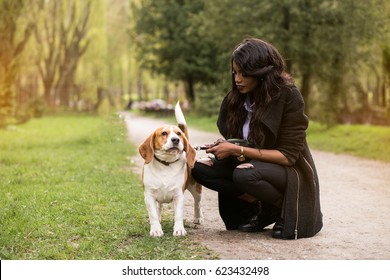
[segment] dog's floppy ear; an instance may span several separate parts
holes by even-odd
[[[148,164],[153,159],[154,151],[153,145],[155,136],[155,133],[153,133],[139,146],[138,150],[140,154],[145,161],[145,164]]]
[[[195,163],[196,151],[189,143],[189,142],[185,136],[183,138],[184,145],[184,149],[186,153],[186,157],[187,163],[190,169],[192,169],[193,168]]]

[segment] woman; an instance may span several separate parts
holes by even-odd
[[[252,38],[242,41],[233,52],[231,60],[232,66],[232,88],[222,102],[217,125],[222,136],[226,139],[238,138],[246,140],[247,146],[223,140],[210,145],[206,152],[215,155],[212,159],[199,160],[192,171],[193,178],[204,186],[218,192],[219,208],[220,214],[228,230],[237,229],[248,232],[262,231],[264,227],[274,223],[272,237],[286,239],[311,237],[322,229],[322,215],[320,207],[318,175],[306,140],[306,130],[308,126],[308,119],[304,112],[304,102],[290,75],[285,72],[285,62],[275,47],[259,39]]]

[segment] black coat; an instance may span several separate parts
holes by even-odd
[[[283,237],[288,238],[294,237],[296,238],[311,237],[320,231],[322,227],[322,215],[320,205],[320,197],[318,176],[312,156],[306,141],[306,130],[308,126],[308,119],[304,112],[304,101],[299,91],[295,87],[291,89],[283,89],[278,96],[273,99],[268,106],[262,117],[261,122],[265,131],[265,136],[264,149],[276,149],[284,154],[292,165],[285,167],[287,171],[288,181],[285,192],[282,213],[284,224]],[[227,114],[226,101],[226,96],[221,105],[218,121],[217,125],[221,134],[226,137],[227,133],[226,126],[226,118]],[[222,207],[234,207],[234,205],[225,205]],[[225,221],[229,217],[222,217]]]

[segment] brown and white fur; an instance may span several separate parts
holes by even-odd
[[[159,237],[164,234],[161,225],[161,216],[162,204],[173,202],[174,208],[174,221],[173,236],[183,236],[187,234],[183,224],[184,201],[184,191],[188,188],[194,199],[194,223],[199,224],[203,222],[203,216],[201,208],[201,193],[202,187],[194,180],[190,174],[195,162],[196,150],[189,144],[188,137],[188,131],[185,119],[182,111],[178,102],[175,107],[175,115],[178,126],[172,125],[165,125],[156,129],[139,147],[139,152],[145,161],[142,172],[142,177],[144,188],[144,197],[149,216],[150,228],[150,236]]]

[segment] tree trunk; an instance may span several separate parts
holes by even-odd
[[[284,48],[285,54],[284,53],[285,58],[289,58],[292,57],[290,47],[291,42],[290,42],[289,38],[288,38],[291,31],[290,30],[291,15],[289,6],[284,6],[283,9],[283,19],[282,26],[285,31],[286,37],[285,35],[283,39],[284,44]],[[292,60],[290,59],[286,59],[286,69],[288,73],[292,73]]]
[[[305,104],[305,112],[308,116],[309,112],[309,101],[311,82],[311,74],[309,73],[304,73],[302,77],[301,93],[303,97]]]
[[[90,13],[90,0],[83,4],[83,11],[78,14],[77,9],[80,5],[76,5],[76,1],[69,1],[68,6],[64,7],[59,1],[46,2],[44,9],[47,10],[47,16],[44,20],[43,25],[35,34],[36,39],[41,48],[39,51],[40,56],[38,66],[40,75],[44,85],[44,90],[45,100],[53,112],[59,100],[60,106],[67,107],[71,106],[71,97],[75,82],[74,77],[80,57],[84,54],[90,42],[85,38],[88,30],[87,25]]]
[[[140,70],[138,70],[137,81],[137,93],[138,101],[140,101],[144,100],[143,97],[142,91],[143,93],[142,86],[142,71]]]
[[[186,96],[190,103],[194,103],[192,102],[196,99],[195,98],[194,83],[192,78],[188,78],[187,81],[185,90],[186,92]]]
[[[19,37],[15,35],[20,32],[20,28],[17,24],[18,20],[21,15],[24,8],[25,2],[21,1],[5,0],[0,2],[0,127],[6,126],[11,119],[16,118],[14,114],[16,108],[15,95],[12,88],[15,83],[18,65],[17,60],[20,55],[23,51],[36,24],[28,23],[25,27],[24,32],[21,34],[19,42],[16,42]]]

